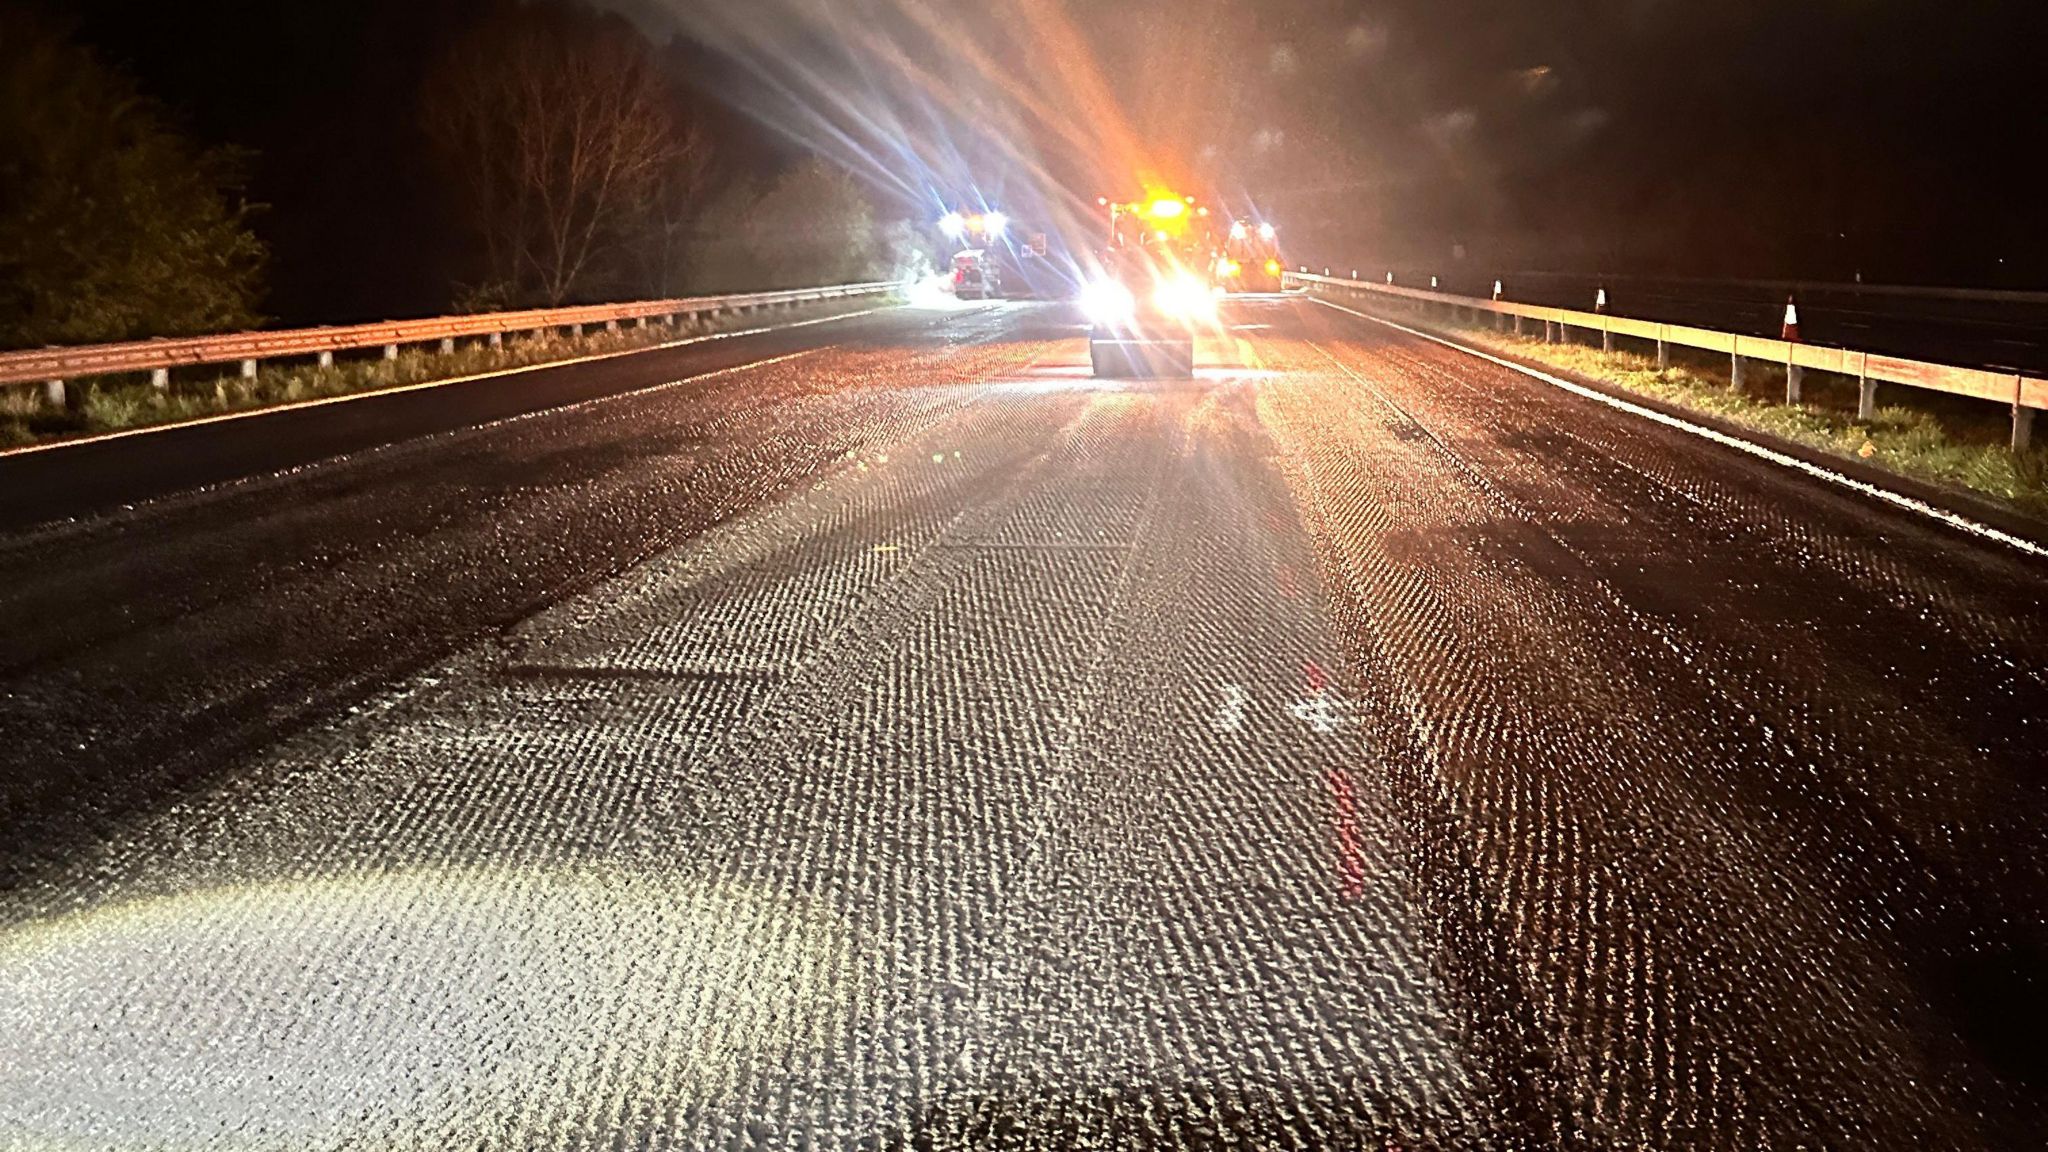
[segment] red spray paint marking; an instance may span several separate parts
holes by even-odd
[[[1294,568],[1291,564],[1281,564],[1275,570],[1276,582],[1284,595],[1291,599],[1299,599],[1298,581]]]
[[[1317,662],[1309,661],[1304,664],[1304,673],[1311,691],[1320,692],[1326,688],[1328,681],[1327,675]]]
[[[1334,800],[1333,821],[1338,850],[1338,870],[1343,898],[1348,902],[1355,902],[1363,897],[1365,873],[1364,855],[1360,839],[1355,792],[1349,773],[1342,768],[1332,768],[1326,778]]]

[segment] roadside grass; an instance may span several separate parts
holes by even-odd
[[[1852,377],[1807,369],[1798,405],[1784,404],[1785,367],[1752,360],[1745,361],[1743,388],[1733,389],[1728,359],[1694,350],[1671,348],[1671,367],[1659,371],[1652,348],[1618,337],[1612,354],[1584,342],[1588,334],[1573,333],[1574,343],[1548,344],[1539,336],[1519,336],[1484,325],[1401,311],[1387,311],[1389,319],[1442,332],[1496,353],[1552,367],[1839,456],[1861,460],[1913,478],[1968,491],[2033,516],[2048,517],[2048,446],[2037,444],[2022,454],[2009,451],[2009,412],[1997,404],[1882,384],[1872,420],[1857,420],[1857,381]]]
[[[261,362],[255,377],[243,378],[229,365],[206,365],[173,371],[169,388],[158,390],[139,374],[69,381],[72,403],[61,408],[45,404],[40,385],[0,386],[0,448],[61,440],[402,386],[648,347],[693,336],[827,317],[874,306],[872,298],[827,302],[770,313],[702,318],[694,324],[622,326],[615,332],[596,328],[577,338],[560,329],[538,334],[508,334],[496,349],[479,339],[464,340],[445,355],[434,345],[403,346],[395,360],[384,360],[377,348],[337,354],[331,368],[306,360]]]

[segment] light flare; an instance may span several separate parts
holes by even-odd
[[[1155,289],[1154,304],[1162,312],[1171,317],[1183,320],[1213,320],[1216,315],[1216,295],[1202,279],[1185,271],[1177,271],[1164,277]]]
[[[1125,285],[1112,279],[1102,278],[1089,282],[1082,290],[1079,301],[1084,312],[1092,322],[1103,324],[1116,324],[1129,320],[1135,312],[1136,302],[1134,295]]]

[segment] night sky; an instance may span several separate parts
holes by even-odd
[[[1105,4],[1030,0],[611,0],[655,36],[679,38],[678,66],[755,126],[728,150],[729,170],[759,169],[807,148],[831,154],[867,176],[885,202],[911,215],[976,192],[1074,229],[1097,194],[1127,192],[1146,175],[1270,214],[1304,261],[1433,268],[1461,244],[1474,268],[1638,271],[2048,287],[2048,260],[2034,159],[2048,145],[2035,59],[2048,40],[2048,5],[2013,0],[1941,5],[1913,0],[1369,0],[1127,0]],[[270,205],[258,227],[275,252],[269,312],[292,321],[428,313],[443,306],[463,241],[427,162],[413,102],[427,61],[490,0],[198,1],[147,7],[111,0],[47,1],[203,138],[256,150],[254,197]]]

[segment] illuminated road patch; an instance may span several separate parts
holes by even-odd
[[[753,892],[678,883],[635,872],[430,871],[222,889],[101,909],[0,934],[0,1146],[17,1147],[241,1145],[250,1141],[303,1148],[366,1141],[372,1146],[436,1147],[530,1131],[527,1121],[589,1122],[622,1109],[668,1111],[722,1099],[755,1063],[780,1064],[839,1025],[852,992],[846,935],[828,914]]]

